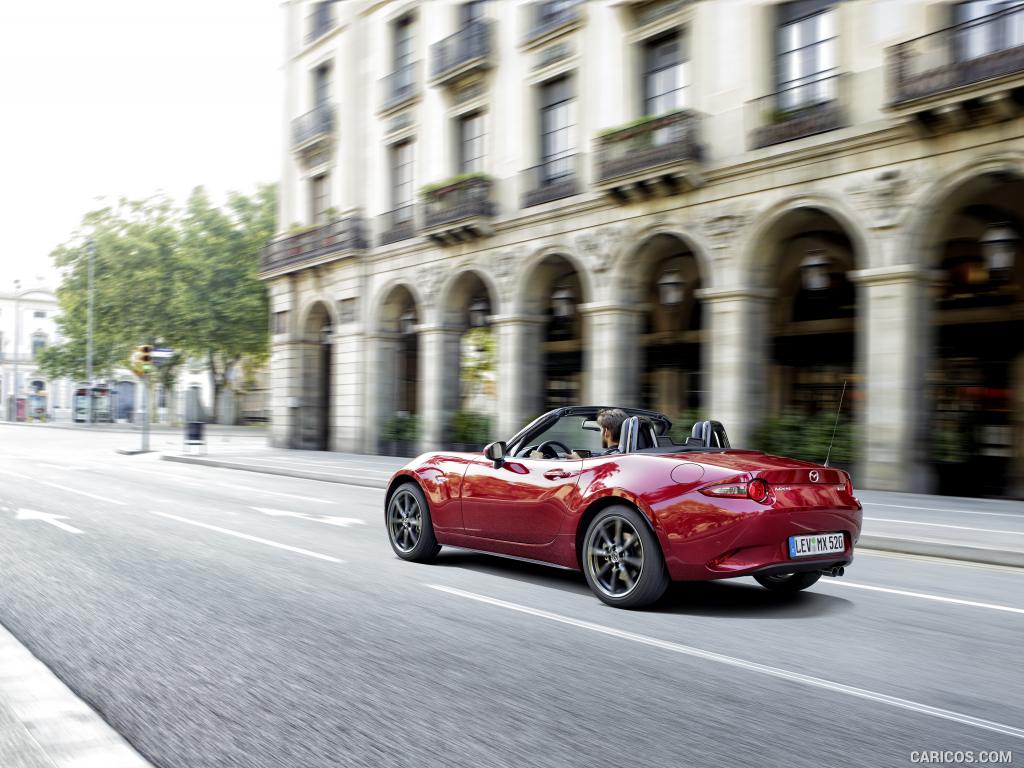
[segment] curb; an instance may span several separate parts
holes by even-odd
[[[103,427],[90,426],[60,422],[51,422],[39,423],[0,421],[0,426],[9,426],[28,427],[40,429],[58,429],[85,432],[127,434],[140,434],[142,430],[140,425],[118,423]],[[207,425],[207,432],[210,437],[219,437],[224,436],[235,437],[266,436],[267,427],[226,427],[222,430],[215,428],[222,425]],[[185,426],[169,426],[161,424],[150,424],[150,434],[181,434]],[[211,431],[210,426],[216,427]]]
[[[858,548],[949,559],[983,564],[1024,568],[1024,551],[1002,550],[945,542],[932,539],[916,539],[893,537],[874,534],[862,534],[858,542]]]
[[[911,539],[872,534],[861,534],[857,547],[863,549],[917,555],[1000,566],[1024,568],[1024,551],[1001,550],[951,543],[930,539]],[[342,475],[337,472],[320,472],[269,467],[256,467],[241,463],[207,458],[164,454],[162,460],[290,477],[382,489],[386,488],[386,482],[356,474]]]
[[[386,482],[367,477],[361,474],[341,474],[337,471],[327,472],[320,472],[309,470],[300,470],[286,469],[266,466],[256,467],[246,464],[221,460],[197,457],[163,454],[160,459],[167,461],[208,466],[280,476],[380,489],[386,488]]]

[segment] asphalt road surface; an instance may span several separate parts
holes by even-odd
[[[606,607],[590,594],[580,574],[447,549],[434,565],[414,565],[395,559],[385,538],[381,490],[157,461],[157,456],[122,457],[112,453],[125,437],[0,426],[0,621],[156,766],[322,767],[326,766],[906,766],[918,750],[1012,751],[1015,763],[1024,763],[1024,667],[1021,656],[1024,615],[1024,571],[862,551],[844,579],[823,579],[808,592],[789,597],[772,596],[751,580],[675,586],[656,609],[629,613]]]

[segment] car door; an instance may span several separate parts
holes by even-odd
[[[508,457],[497,467],[483,456],[468,465],[462,485],[462,509],[465,534],[493,540],[527,544],[545,544],[553,541],[574,504],[583,459],[540,459]]]

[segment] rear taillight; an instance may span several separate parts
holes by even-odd
[[[766,481],[759,477],[749,482],[735,483],[727,483],[709,486],[701,489],[701,493],[709,496],[735,498],[749,498],[759,503],[768,503],[770,495],[770,490]]]

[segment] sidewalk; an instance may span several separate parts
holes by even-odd
[[[935,496],[858,489],[857,494],[864,506],[864,527],[859,544],[861,548],[1024,568],[1024,502]],[[164,460],[360,486],[383,488],[394,471],[407,462],[407,458],[327,452],[278,449],[254,442],[248,445],[211,445],[207,455],[185,455],[164,452]]]
[[[63,429],[84,432],[96,432],[115,433],[119,432],[136,433],[141,433],[141,426],[133,423],[122,422],[106,423],[84,424],[63,421],[37,422],[24,422],[0,421],[0,425],[5,425],[39,429]],[[230,425],[206,424],[205,429],[209,435],[255,436],[265,436],[267,427],[263,424],[247,425]],[[185,426],[173,426],[162,424],[150,424],[151,433],[169,433],[182,434]]]
[[[151,764],[143,758],[91,708],[74,694],[40,661],[9,632],[0,625],[0,765],[4,768],[84,768],[91,766],[106,768],[152,768]]]

